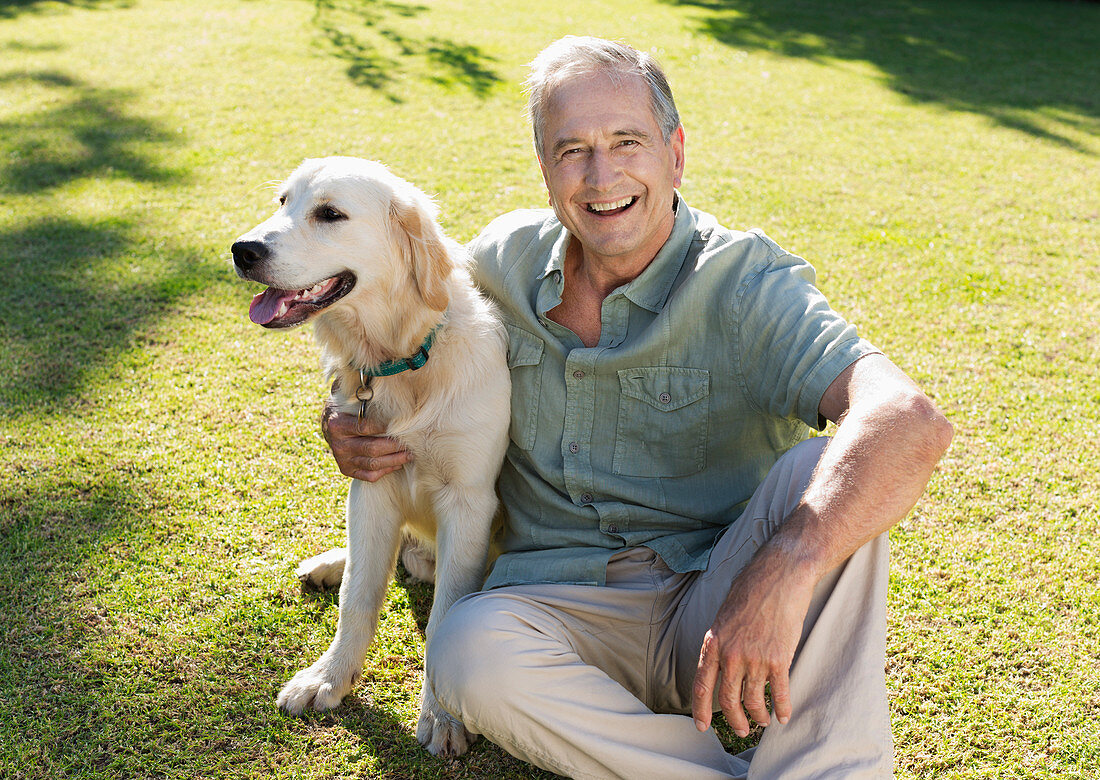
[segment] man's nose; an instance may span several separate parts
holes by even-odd
[[[605,190],[614,185],[619,177],[620,169],[617,163],[609,152],[598,150],[591,154],[586,173],[586,183],[594,189]]]

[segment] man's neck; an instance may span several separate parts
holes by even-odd
[[[566,286],[578,283],[587,288],[586,294],[595,295],[601,301],[617,288],[632,281],[643,273],[652,262],[656,253],[639,258],[605,258],[586,251],[575,238],[572,238],[566,253],[564,273]]]

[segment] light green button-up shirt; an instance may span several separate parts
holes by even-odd
[[[602,304],[600,343],[589,348],[572,332],[546,317],[562,300],[564,257],[569,235],[550,210],[517,211],[495,220],[471,244],[478,284],[497,303],[508,332],[512,390],[510,443],[498,487],[507,514],[502,549],[485,588],[524,583],[555,582],[603,585],[608,559],[626,547],[647,545],[679,572],[704,569],[717,535],[735,519],[779,456],[823,424],[817,409],[825,390],[842,371],[861,356],[877,351],[830,308],[816,286],[813,268],[757,231],[743,233],[723,229],[711,215],[690,209],[680,200],[672,234],[652,263],[637,278],[613,291]]]

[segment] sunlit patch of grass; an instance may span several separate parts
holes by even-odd
[[[1100,9],[1086,3],[676,2],[545,4],[273,0],[269,1],[7,2],[0,10],[0,593],[0,775],[7,777],[546,777],[483,741],[458,763],[428,758],[414,740],[429,588],[396,581],[361,680],[339,710],[289,719],[273,706],[278,686],[323,651],[336,627],[336,597],[302,595],[292,571],[298,559],[340,542],[345,481],[337,474],[316,427],[325,391],[308,331],[265,333],[246,321],[251,286],[235,279],[226,260],[231,240],[271,211],[271,186],[305,157],[337,153],[379,158],[438,197],[449,234],[466,241],[499,212],[546,203],[522,111],[523,66],[547,41],[569,32],[621,37],[655,51],[668,68],[688,132],[685,199],[735,227],[757,226],[814,263],[829,299],[940,402],[956,426],[956,441],[916,511],[894,531],[888,675],[899,777],[1094,777],[1100,764],[1100,577],[1097,422],[1100,382],[1096,87],[1097,52],[1087,37]],[[735,750],[745,744],[718,721],[719,734]]]

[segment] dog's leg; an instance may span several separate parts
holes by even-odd
[[[374,636],[380,611],[396,564],[401,523],[395,494],[401,481],[394,479],[372,484],[354,480],[349,493],[347,514],[348,552],[340,594],[338,629],[330,647],[313,665],[297,673],[280,691],[277,701],[282,710],[298,715],[305,709],[326,710],[338,706],[361,672],[367,649]]]
[[[346,563],[347,553],[347,548],[335,548],[303,560],[299,565],[295,572],[302,584],[303,589],[321,591],[333,589],[341,584]]]
[[[434,500],[437,517],[435,588],[433,603],[426,631],[426,643],[433,636],[436,627],[451,605],[461,597],[480,589],[484,578],[492,522],[497,502],[492,485],[476,489],[446,485],[438,490]],[[417,732],[418,741],[433,755],[456,756],[464,753],[476,737],[439,705],[427,682],[426,673]],[[431,658],[425,658],[426,668],[431,662]]]

